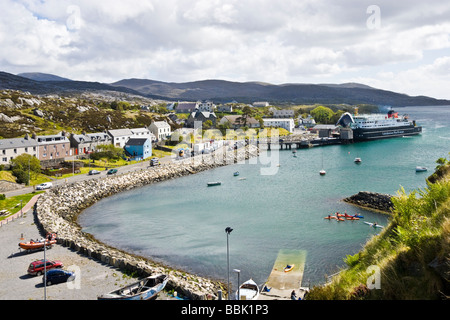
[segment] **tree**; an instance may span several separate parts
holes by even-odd
[[[17,183],[24,183],[28,185],[31,178],[31,173],[36,174],[40,173],[41,169],[40,162],[37,158],[28,154],[21,154],[15,158],[10,161],[12,174],[17,178]]]
[[[329,108],[323,106],[319,106],[317,107],[311,111],[311,114],[314,118],[317,123],[328,124],[334,114],[334,112]]]

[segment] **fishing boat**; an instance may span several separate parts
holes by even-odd
[[[57,243],[56,236],[55,232],[51,234],[47,234],[47,235],[44,239],[36,240],[31,240],[27,242],[20,242],[19,245],[20,248],[26,250],[39,250],[44,248],[44,246],[49,247],[53,246],[52,245]]]
[[[259,296],[259,288],[257,284],[251,279],[249,279],[249,280],[245,282],[240,286],[238,291],[236,293],[236,299],[239,300],[257,300]]]
[[[122,288],[118,289],[97,297],[98,300],[148,300],[156,298],[159,292],[163,290],[166,285],[168,281],[168,275],[164,274],[160,274],[156,275],[150,276]]]
[[[422,166],[417,166],[415,170],[417,171],[415,172],[423,172],[427,171],[427,168]]]
[[[422,127],[416,124],[415,120],[410,121],[408,115],[399,116],[397,111],[391,110],[386,114],[357,114],[357,108],[354,115],[347,112],[342,115],[336,124],[343,127],[352,129],[353,135],[353,139],[356,141],[360,141],[386,138],[410,136],[420,134],[422,131]]]
[[[207,185],[208,187],[213,186],[220,186],[221,184],[221,182],[217,181],[215,182],[208,182]]]
[[[284,272],[288,272],[293,270],[295,265],[293,263],[292,265],[288,265],[284,268]]]

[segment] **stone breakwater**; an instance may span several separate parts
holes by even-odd
[[[51,190],[40,196],[35,206],[37,222],[43,233],[57,233],[58,243],[71,248],[79,253],[120,269],[126,272],[133,273],[143,277],[154,274],[162,273],[169,274],[169,280],[167,287],[188,298],[194,300],[217,299],[218,290],[227,291],[221,281],[203,278],[164,266],[142,257],[137,256],[109,246],[97,240],[91,235],[83,231],[77,223],[77,217],[85,209],[101,199],[123,191],[166,180],[188,175],[241,161],[258,155],[258,149],[251,145],[245,148],[245,152],[232,152],[224,156],[222,161],[217,161],[216,155],[205,155],[200,158],[173,162],[169,164],[104,178],[88,180],[74,184],[60,186]]]
[[[383,194],[371,192],[362,191],[357,194],[344,199],[343,201],[359,206],[380,211],[387,213],[391,212],[393,208],[393,204],[391,200],[392,195],[387,194]]]

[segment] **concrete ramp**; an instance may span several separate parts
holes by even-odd
[[[281,249],[279,252],[271,272],[265,285],[271,290],[268,292],[261,291],[259,300],[282,300],[291,299],[291,293],[294,289],[297,293],[297,297],[302,297],[302,291],[301,287],[307,251],[303,250]],[[288,272],[283,271],[287,265],[294,265],[293,269]]]

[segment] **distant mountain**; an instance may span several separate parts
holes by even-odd
[[[440,100],[423,96],[414,97],[389,91],[377,89],[363,84],[355,83],[333,84],[288,84],[276,85],[258,82],[247,82],[243,83],[218,80],[210,80],[182,83],[169,83],[158,81],[142,79],[125,79],[111,84],[111,85],[125,87],[138,91],[146,95],[153,95],[166,97],[173,100],[185,100],[192,101],[208,99],[219,102],[224,102],[233,100],[250,103],[257,101],[266,101],[274,103],[302,103],[307,104],[312,103],[335,104],[341,103],[354,104],[369,104],[395,106],[450,105],[450,100]]]
[[[45,80],[38,81],[4,72],[0,72],[0,89],[7,89],[27,91],[33,94],[50,94],[73,93],[77,93],[85,91],[112,91],[141,96],[143,96],[143,94],[132,89],[118,86],[113,86],[106,84],[97,82],[77,81],[68,80],[68,81],[59,80],[55,81],[43,81]]]
[[[331,84],[297,84],[293,83],[277,85],[260,82],[235,82],[220,80],[209,80],[181,83],[173,83],[144,79],[125,79],[110,84],[95,82],[69,80],[55,75],[36,73],[24,73],[28,77],[19,76],[4,72],[0,72],[0,89],[15,89],[29,92],[33,94],[72,93],[87,91],[112,91],[141,96],[154,99],[173,101],[193,101],[210,99],[217,103],[235,100],[239,102],[250,103],[257,101],[267,101],[273,104],[283,104],[287,103],[304,104],[320,103],[325,104],[368,104],[397,107],[406,106],[450,105],[450,100],[441,100],[424,96],[411,96],[390,91],[377,89],[363,84],[355,83]]]
[[[21,73],[16,75],[22,77],[37,81],[71,81],[71,79],[69,79],[61,77],[51,74],[35,72],[33,73]]]

